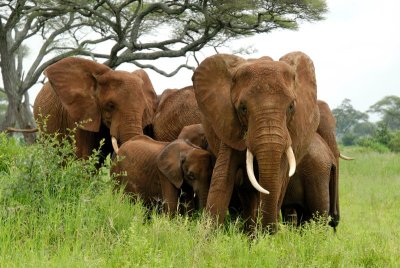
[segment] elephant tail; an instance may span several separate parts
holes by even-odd
[[[338,226],[340,218],[339,201],[339,184],[338,163],[336,164],[338,165],[332,165],[331,169],[329,187],[329,191],[330,207],[329,214],[331,218],[329,224],[334,230],[336,233],[336,227]]]

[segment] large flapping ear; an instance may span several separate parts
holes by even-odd
[[[144,111],[142,122],[144,127],[150,124],[151,124],[155,111],[156,110],[158,101],[156,92],[155,91],[151,81],[148,75],[144,70],[140,69],[133,72],[133,74],[137,75],[143,82],[143,93],[145,97],[146,105],[146,107]]]
[[[210,123],[217,136],[225,143],[231,147],[238,150],[244,150],[246,147],[243,137],[242,129],[231,99],[231,95],[232,78],[235,71],[240,65],[246,61],[238,56],[225,54],[219,54],[207,58],[197,67],[192,78],[195,93],[198,105],[200,110]]]
[[[296,103],[295,114],[291,124],[292,135],[296,136],[301,136],[301,133],[307,133],[311,131],[316,131],[319,123],[319,110],[317,104],[317,88],[314,64],[310,58],[304,52],[291,52],[280,58],[280,61],[284,62],[291,66],[295,73],[295,83],[294,90],[296,97]],[[292,137],[292,141],[301,140],[294,137]]]
[[[301,52],[292,52],[283,56],[278,60],[285,62],[290,65],[294,69],[296,76],[296,91],[304,92],[305,91],[315,96],[315,104],[316,102],[317,92],[317,88],[314,65],[311,59],[305,53]]]
[[[160,153],[157,157],[157,164],[158,168],[168,179],[175,187],[179,189],[183,183],[183,174],[181,166],[184,157],[181,153],[181,149],[183,145],[183,142],[174,141],[167,145]]]
[[[45,69],[44,73],[48,78],[51,85],[55,92],[58,96],[63,106],[74,121],[82,124],[81,128],[89,131],[98,132],[100,127],[101,119],[101,113],[94,95],[97,86],[96,77],[111,70],[110,68],[105,65],[81,58],[70,57],[61,60],[53,64]]]

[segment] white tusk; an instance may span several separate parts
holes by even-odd
[[[118,149],[119,151],[117,139],[113,136],[111,137],[112,145],[112,146],[116,154],[118,154]]]
[[[288,159],[289,165],[289,177],[293,176],[296,170],[296,160],[294,155],[293,150],[291,146],[290,145],[286,151],[286,154]]]
[[[257,181],[254,174],[253,160],[253,156],[251,152],[247,148],[246,159],[246,168],[249,179],[254,188],[260,192],[265,194],[269,194],[269,191],[265,190]]]
[[[345,160],[354,160],[354,158],[350,157],[347,156],[340,153],[339,157]]]

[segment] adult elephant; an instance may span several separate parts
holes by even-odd
[[[295,210],[297,222],[298,226],[311,219],[315,216],[323,217],[327,221],[329,215],[331,219],[329,223],[335,230],[339,222],[338,183],[338,162],[331,149],[323,138],[316,132],[314,138],[309,147],[307,155],[303,157],[301,162],[297,167],[296,172],[291,178],[282,205],[282,216],[284,221],[287,221],[289,217],[289,211]]]
[[[212,178],[207,204],[207,209],[211,215],[217,218],[220,223],[224,221],[235,183],[240,167],[244,165],[243,155],[246,151],[248,176],[252,183],[261,193],[249,190],[246,207],[250,207],[250,217],[254,220],[259,211],[262,226],[274,233],[277,229],[278,215],[290,176],[294,174],[297,163],[303,158],[319,124],[319,112],[317,104],[317,90],[314,67],[311,59],[303,52],[294,52],[285,55],[278,61],[274,61],[267,57],[257,60],[246,60],[237,56],[224,54],[211,56],[203,61],[195,71],[192,78],[198,106],[202,114],[202,121],[208,141],[217,158]],[[255,179],[253,167],[253,154],[256,158],[259,182]]]
[[[50,133],[58,132],[66,135],[69,129],[74,129],[79,122],[75,135],[77,150],[76,157],[85,157],[91,154],[93,149],[97,148],[101,139],[106,137],[109,142],[111,134],[115,142],[122,144],[130,138],[143,133],[143,129],[150,125],[157,105],[157,97],[146,71],[138,70],[133,73],[113,70],[107,66],[90,60],[74,57],[70,57],[61,60],[48,67],[44,72],[49,81],[44,86],[36,97],[34,104],[34,116],[39,122],[47,117],[47,121],[44,131]]]
[[[178,209],[178,203],[192,202],[194,197],[195,208],[204,208],[206,203],[212,169],[211,154],[186,140],[178,139],[170,143],[157,141],[147,136],[141,135],[133,138],[122,145],[118,151],[118,156],[123,156],[122,160],[116,162],[115,166],[112,168],[112,172],[116,174],[126,171],[126,176],[116,176],[120,183],[125,186],[125,191],[138,196],[143,200],[146,205],[151,205],[159,200],[163,200],[164,212],[173,213]]]
[[[164,91],[160,98],[158,106],[156,110],[152,125],[153,125],[154,138],[159,141],[171,141],[176,140],[184,126],[201,123],[200,113],[192,85],[181,89],[169,89]]]

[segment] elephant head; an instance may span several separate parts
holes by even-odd
[[[205,150],[209,149],[208,148],[208,144],[202,124],[191,124],[193,125],[184,126],[181,131],[178,137],[178,139],[182,139],[195,145]]]
[[[66,111],[70,119],[74,122],[81,122],[80,129],[92,132],[98,132],[102,123],[109,128],[111,136],[115,138],[119,143],[123,143],[132,137],[143,133],[143,128],[150,124],[156,107],[157,97],[150,80],[148,76],[143,70],[139,70],[132,73],[124,71],[119,71],[113,70],[105,65],[89,60],[81,58],[70,57],[61,60],[48,67],[44,72],[47,77],[52,88],[57,95],[63,107]]]
[[[204,208],[206,204],[212,169],[211,154],[208,152],[194,145],[182,140],[178,139],[167,145],[160,153],[157,158],[157,165],[159,169],[163,174],[177,189],[181,188],[184,182],[192,188],[196,198],[197,204],[200,209]]]
[[[199,109],[202,113],[202,122],[206,130],[206,136],[217,136],[223,145],[235,151],[247,151],[248,174],[249,179],[253,179],[252,184],[260,191],[268,190],[271,194],[260,194],[259,199],[260,212],[263,227],[270,226],[275,229],[279,211],[287,185],[289,176],[295,172],[295,166],[306,153],[309,144],[317,128],[319,121],[319,111],[317,105],[317,90],[313,63],[308,56],[300,52],[293,52],[284,56],[278,61],[274,61],[269,57],[247,60],[237,56],[224,54],[214,55],[204,60],[197,68],[192,78]],[[258,183],[253,173],[253,154],[258,162]],[[212,187],[218,187],[213,175],[210,191],[212,194]],[[207,203],[207,207],[220,205]],[[209,200],[219,200],[209,195]],[[221,194],[219,189],[216,193]],[[219,150],[214,148],[214,152]],[[219,165],[217,160],[216,167]]]

